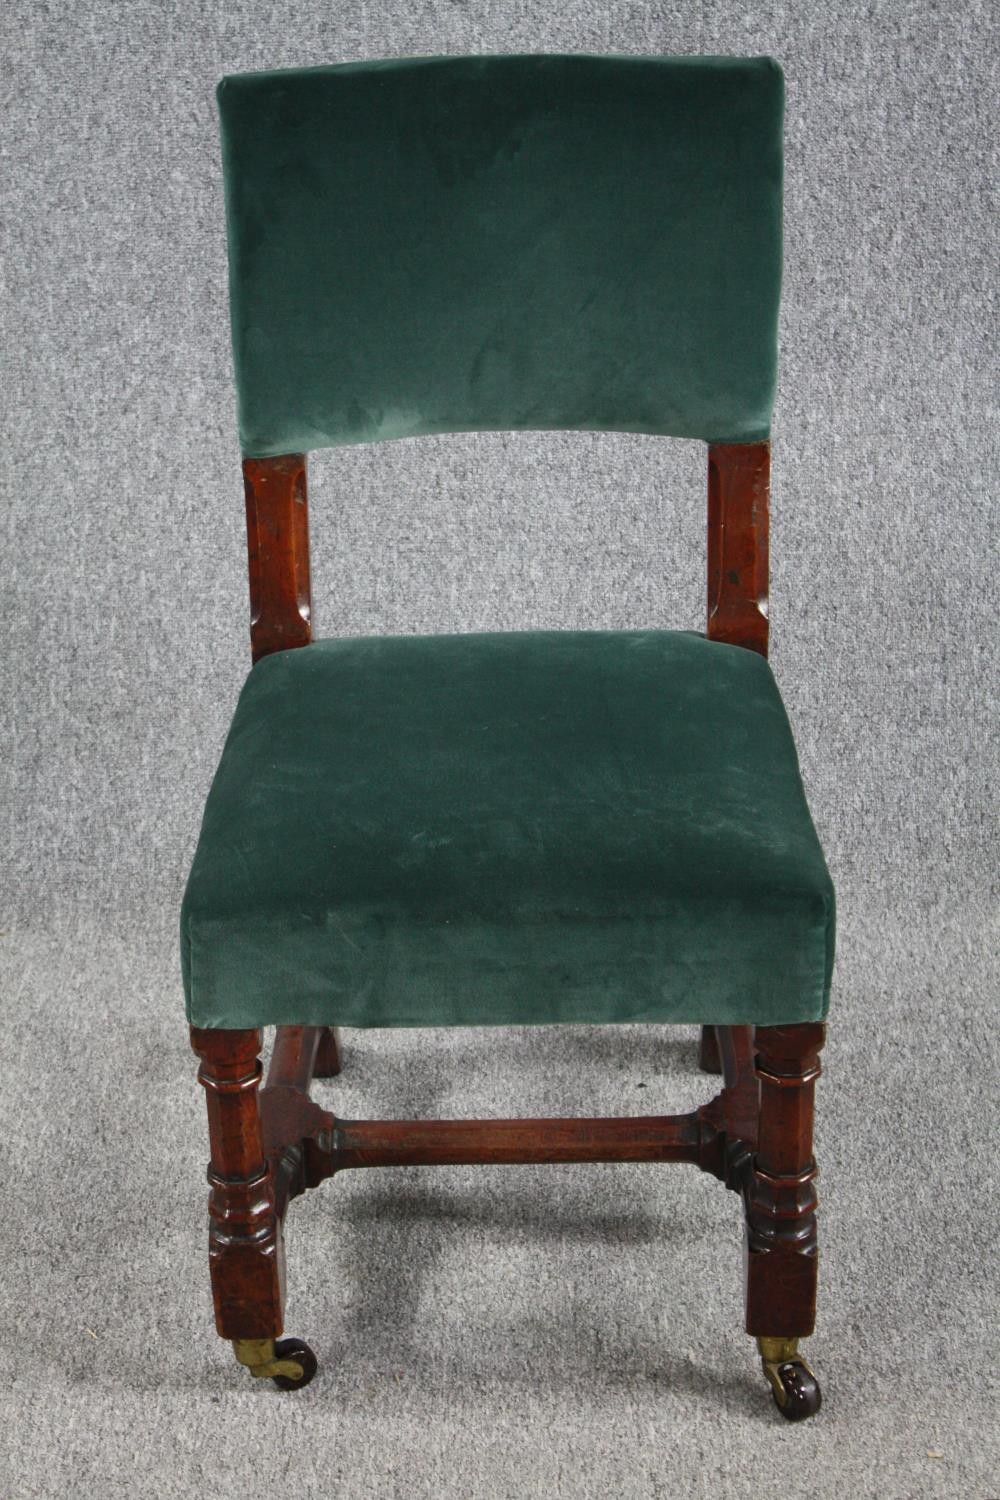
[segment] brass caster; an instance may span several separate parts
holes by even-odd
[[[799,1421],[816,1414],[821,1406],[821,1391],[815,1375],[805,1358],[798,1353],[798,1338],[757,1337],[757,1343],[765,1376],[770,1384],[773,1398],[783,1417],[790,1421]]]
[[[317,1360],[309,1346],[301,1340],[287,1339],[276,1342],[273,1338],[233,1340],[233,1348],[238,1362],[248,1368],[252,1376],[259,1378],[271,1378],[277,1387],[284,1390],[300,1390],[311,1381],[317,1370]]]

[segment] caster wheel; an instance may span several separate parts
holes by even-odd
[[[817,1413],[821,1405],[821,1392],[815,1376],[805,1364],[797,1361],[791,1361],[780,1365],[775,1372],[776,1383],[772,1383],[772,1394],[776,1405],[784,1418],[789,1421],[801,1421]]]
[[[301,1366],[302,1374],[300,1378],[295,1378],[282,1374],[272,1376],[273,1382],[279,1389],[291,1391],[303,1389],[311,1381],[318,1368],[316,1356],[306,1342],[296,1339],[284,1339],[275,1344],[275,1359],[280,1360],[293,1360]]]

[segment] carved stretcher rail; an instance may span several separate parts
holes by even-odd
[[[744,1203],[747,1331],[757,1339],[766,1376],[784,1416],[797,1420],[819,1409],[819,1384],[798,1351],[798,1340],[813,1331],[817,1256],[812,1128],[813,1094],[824,1030],[820,1022],[763,1028],[719,1027],[704,1056],[723,1072],[725,1087],[712,1101],[692,1113],[627,1118],[466,1120],[341,1120],[308,1097],[312,1076],[340,1071],[337,1033],[325,1027],[279,1027],[266,1086],[260,1089],[261,1031],[192,1031],[192,1044],[203,1060],[199,1075],[206,1090],[211,1134],[210,1259],[218,1331],[233,1342],[238,1361],[288,1390],[307,1384],[316,1368],[315,1356],[302,1341],[281,1340],[284,1289],[282,1223],[291,1199],[343,1169],[374,1166],[619,1161],[693,1163],[741,1195]]]
[[[263,1145],[273,1171],[277,1212],[282,1215],[290,1199],[342,1169],[380,1166],[490,1164],[535,1164],[581,1162],[689,1162],[725,1181],[729,1175],[726,1137],[722,1128],[726,1092],[696,1111],[675,1115],[637,1117],[457,1120],[341,1120],[312,1101],[303,1089],[288,1083],[269,1084],[259,1095]]]

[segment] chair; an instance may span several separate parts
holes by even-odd
[[[317,1367],[309,1347],[283,1334],[283,1219],[291,1199],[340,1170],[388,1164],[692,1162],[743,1197],[747,1323],[780,1413],[797,1420],[819,1409],[819,1385],[797,1345],[814,1327],[817,1262],[812,1115],[833,961],[834,893],[802,789],[791,731],[766,657],[769,460],[781,255],[782,72],[771,59],[522,55],[399,59],[228,77],[220,85],[233,341],[247,512],[253,659],[209,795],[180,919],[187,1011],[210,1123],[210,1264],[217,1328],[246,1368],[288,1390],[305,1386]],[[708,442],[708,630],[550,631],[313,640],[311,615],[305,451],[310,448],[487,428],[634,431]],[[700,1067],[723,1076],[722,1092],[694,1113],[639,1118],[433,1121],[340,1120],[308,1097],[311,1079],[340,1071],[339,1027],[625,1023],[700,1025]],[[278,1027],[265,1087],[260,1088],[263,1026]]]

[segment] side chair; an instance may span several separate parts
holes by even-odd
[[[317,1369],[308,1345],[283,1335],[283,1219],[293,1197],[346,1168],[472,1163],[691,1162],[740,1195],[744,1211],[746,1323],[781,1415],[795,1421],[819,1409],[819,1386],[798,1345],[814,1329],[817,1259],[813,1102],[834,956],[834,892],[806,802],[788,720],[767,660],[769,437],[775,385],[781,260],[783,76],[771,58],[527,54],[405,58],[225,77],[219,85],[234,357],[248,521],[252,661],[211,788],[181,914],[181,955],[191,1037],[207,1096],[210,1138],[209,1258],[217,1328],[252,1374],[298,1390]],[[305,450],[467,430],[627,431],[706,441],[708,457],[708,615],[705,633],[656,628],[313,639]],[[722,1075],[721,1092],[694,1113],[601,1119],[343,1120],[309,1098],[310,1080],[340,1071],[338,1028],[583,1024],[700,1025],[700,1067]],[[262,1089],[262,1027],[278,1027]]]

